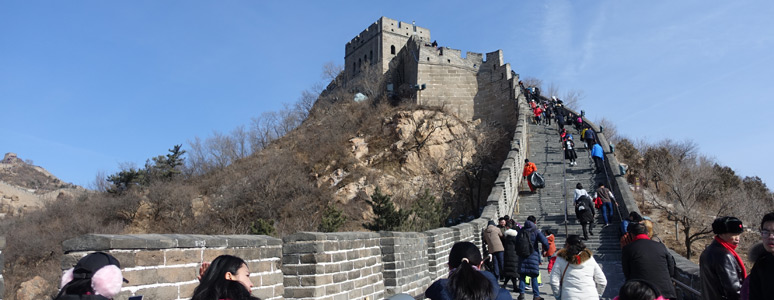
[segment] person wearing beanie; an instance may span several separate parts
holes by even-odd
[[[712,229],[715,236],[711,244],[707,246],[700,256],[700,275],[703,299],[711,300],[720,299],[736,300],[740,299],[740,291],[747,272],[742,260],[735,250],[738,245],[740,240],[740,236],[743,231],[743,224],[738,218],[732,217],[721,217],[714,220],[712,224]]]
[[[120,268],[120,263],[116,258],[109,254],[104,252],[93,252],[80,259],[75,266],[63,272],[59,294],[53,298],[57,300],[107,300],[111,299],[119,293],[124,282],[128,282],[123,277]]]

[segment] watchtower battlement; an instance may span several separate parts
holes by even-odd
[[[411,36],[416,35],[425,40],[430,40],[430,30],[426,28],[420,27],[412,23],[412,24],[395,20],[383,16],[368,27],[346,44],[345,51],[345,58],[349,56],[362,46],[368,44],[373,38],[377,38],[382,34],[390,34],[405,38],[406,42]],[[404,45],[396,46],[398,49]]]
[[[380,17],[377,21],[373,23],[345,45],[345,70],[346,78],[351,79],[357,76],[364,67],[377,68],[383,74],[388,70],[390,61],[397,56],[400,51],[404,48],[410,38],[415,37],[427,41],[431,38],[429,29],[417,26],[412,22],[411,24],[384,17]]]
[[[467,69],[474,71],[478,70],[483,63],[483,53],[466,52],[466,56],[462,57],[462,50],[445,47],[437,47],[421,40],[414,42],[413,38],[409,49],[413,50],[418,55],[413,59],[416,59],[418,64],[431,64],[449,66]]]

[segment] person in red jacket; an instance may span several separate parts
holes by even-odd
[[[537,168],[535,164],[531,162],[527,159],[525,159],[525,164],[523,173],[523,177],[525,177],[531,192],[535,193],[535,189],[534,187],[529,179],[529,176],[533,174],[533,173],[537,171]]]
[[[533,110],[534,116],[535,124],[540,124],[541,118],[543,111],[543,109],[539,106],[538,106]]]
[[[544,234],[548,240],[549,246],[543,253],[543,256],[549,258],[549,261],[547,269],[550,275],[551,271],[557,257],[553,255],[556,253],[555,237],[553,233],[550,229],[546,229],[545,231],[544,229]]]

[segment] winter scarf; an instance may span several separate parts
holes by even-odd
[[[642,239],[649,239],[649,238],[647,234],[638,234],[640,235],[636,235],[632,241],[630,242],[632,242]]]
[[[718,236],[717,235],[713,238],[729,251],[735,258],[738,264],[741,266],[743,279],[747,276],[747,272],[744,264],[742,260],[735,250],[737,246],[730,243],[729,243]]]

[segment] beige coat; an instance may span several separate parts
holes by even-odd
[[[504,249],[501,239],[503,236],[501,229],[493,225],[488,225],[483,231],[483,236],[485,244],[486,242],[487,248],[489,253],[501,252],[505,250]]]

